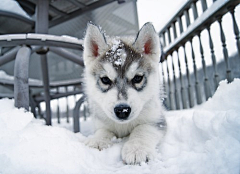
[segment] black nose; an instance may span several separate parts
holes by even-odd
[[[128,105],[122,104],[118,105],[114,108],[114,111],[116,115],[119,119],[127,119],[131,111],[131,109]]]

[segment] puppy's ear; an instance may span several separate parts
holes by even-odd
[[[139,52],[140,52],[146,56],[150,56],[159,61],[160,49],[160,44],[158,35],[155,30],[152,24],[150,23],[146,23],[140,30],[137,35],[136,39],[133,45],[135,49]]]
[[[84,40],[84,60],[85,64],[89,61],[91,61],[99,56],[107,47],[107,45],[105,37],[98,27],[95,25],[91,23],[88,23],[88,24],[85,37]]]

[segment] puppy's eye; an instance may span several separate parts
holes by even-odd
[[[135,84],[140,83],[143,79],[143,75],[135,75],[133,79],[132,78],[132,83]]]
[[[102,77],[100,78],[102,83],[106,85],[111,85],[112,83],[112,81],[107,77]]]

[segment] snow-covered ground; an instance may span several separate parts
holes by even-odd
[[[107,149],[100,151],[86,147],[82,142],[87,138],[83,135],[87,135],[92,132],[91,120],[81,123],[82,133],[75,134],[65,128],[45,126],[42,121],[34,119],[32,114],[21,109],[14,108],[13,100],[5,99],[0,100],[0,174],[12,174],[16,173],[27,174],[70,174],[74,173],[83,174],[87,173],[98,174],[122,173],[126,174],[130,173],[134,174],[153,173],[157,174],[164,173],[168,173],[172,174],[177,173],[197,173],[201,174],[212,173],[223,173],[230,174],[239,173],[240,169],[240,99],[239,91],[240,87],[240,79],[235,79],[233,83],[227,85],[226,81],[221,82],[220,86],[214,96],[207,102],[190,110],[176,111],[166,112],[168,127],[167,135],[161,145],[159,145],[157,158],[147,164],[143,163],[139,166],[132,166],[123,164],[120,153],[123,145],[127,138],[121,139],[113,139],[114,145]]]

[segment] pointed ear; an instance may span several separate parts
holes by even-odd
[[[135,49],[139,52],[140,52],[145,55],[153,56],[155,58],[159,61],[160,49],[160,44],[158,35],[155,30],[152,24],[150,23],[146,23],[140,30],[137,35],[136,39],[133,45]]]
[[[85,37],[84,40],[84,60],[85,64],[89,61],[91,61],[99,56],[107,47],[107,45],[105,37],[98,27],[95,25],[91,23],[88,23],[88,24]]]

